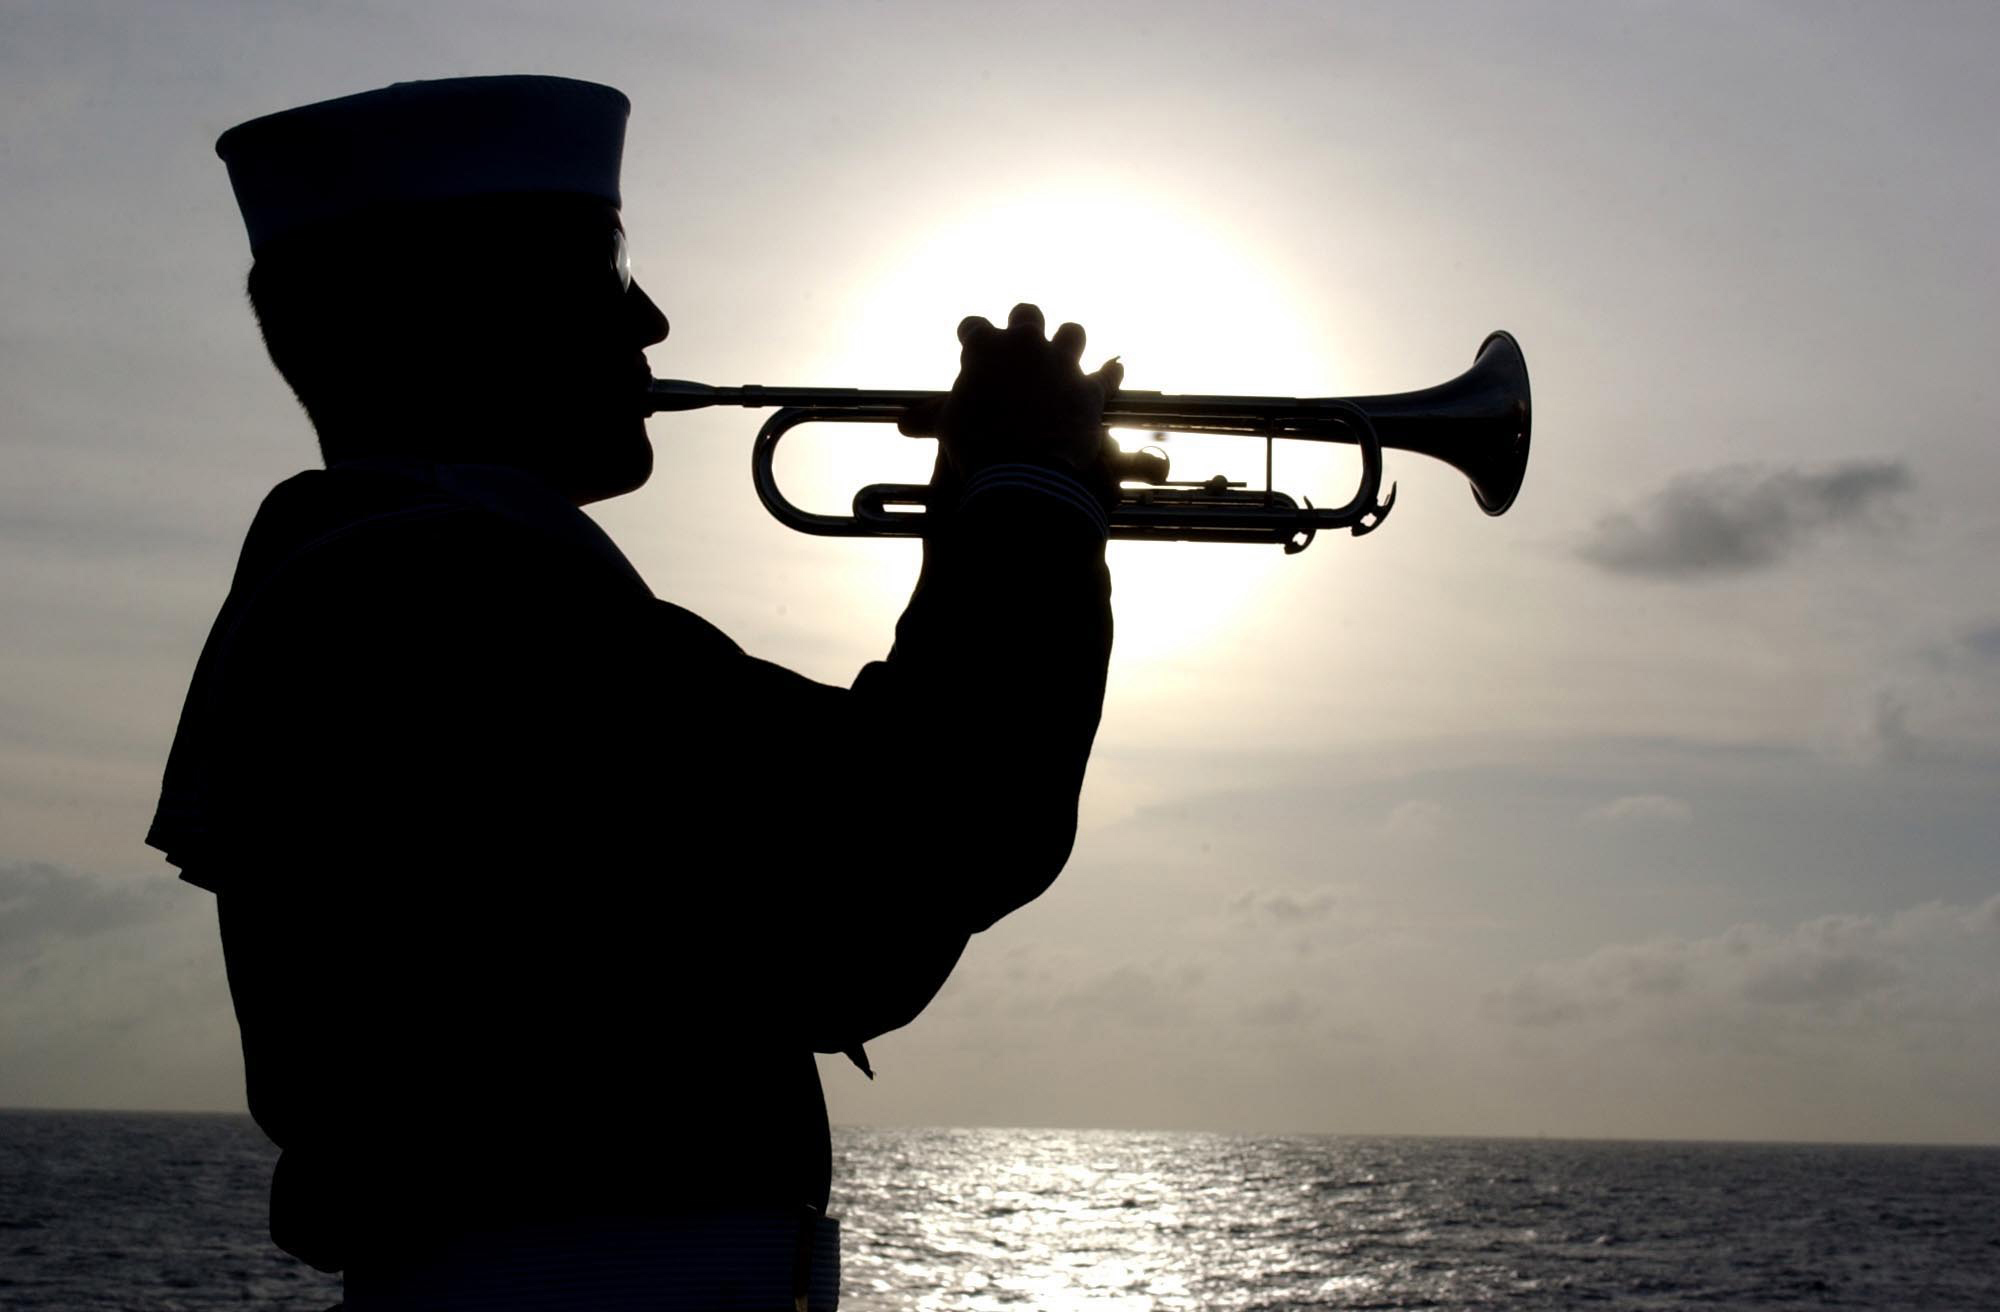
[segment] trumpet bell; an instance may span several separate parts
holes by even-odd
[[[1392,395],[1350,398],[1350,402],[1367,413],[1385,446],[1423,454],[1453,466],[1469,480],[1476,503],[1490,517],[1505,513],[1512,505],[1524,481],[1531,436],[1531,389],[1523,352],[1510,332],[1494,331],[1478,347],[1473,365],[1459,376],[1429,389]]]

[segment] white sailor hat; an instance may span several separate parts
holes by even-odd
[[[619,172],[629,101],[609,86],[566,78],[517,75],[397,83],[386,88],[290,109],[239,124],[220,136],[215,149],[226,163],[254,254],[279,236],[388,206],[410,202],[523,192],[575,193],[620,205]]]

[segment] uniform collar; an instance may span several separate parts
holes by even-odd
[[[372,458],[341,461],[328,467],[331,472],[354,470],[402,478],[436,491],[452,501],[482,509],[585,552],[651,594],[635,567],[598,524],[546,483],[530,474],[510,466]]]

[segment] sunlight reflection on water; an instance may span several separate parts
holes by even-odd
[[[1858,1305],[1986,1306],[2000,1288],[1972,1201],[1951,1201],[1971,1181],[1993,1203],[1992,1154],[1961,1150],[1457,1140],[1276,1138],[1110,1132],[870,1129],[838,1131],[835,1210],[844,1216],[843,1307],[851,1312],[920,1309],[1169,1310],[1465,1306],[1562,1307],[1585,1301],[1616,1308],[1823,1303],[1838,1290]],[[1886,1205],[1924,1218],[1918,1227],[1889,1234],[1880,1223]],[[1801,1199],[1818,1210],[1802,1225]]]
[[[871,1177],[873,1186],[856,1184],[847,1203],[848,1244],[844,1307],[1172,1309],[1248,1305],[1281,1294],[1332,1307],[1376,1297],[1383,1286],[1382,1270],[1328,1274],[1325,1264],[1353,1244],[1352,1234],[1384,1234],[1415,1240],[1391,1198],[1335,1200],[1332,1216],[1316,1182],[1256,1143],[1210,1137],[954,1131],[902,1135],[886,1171],[843,1170],[842,1178]],[[891,1224],[879,1229],[872,1223],[879,1207]]]

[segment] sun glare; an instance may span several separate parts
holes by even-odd
[[[1181,201],[1116,189],[1100,181],[1006,196],[941,219],[893,244],[876,267],[856,273],[842,319],[849,329],[813,371],[858,387],[945,386],[956,368],[955,324],[971,312],[1001,323],[1014,302],[1034,301],[1054,324],[1073,319],[1087,328],[1086,369],[1118,354],[1125,365],[1127,388],[1170,392],[1308,395],[1335,392],[1334,352],[1321,326],[1299,311],[1289,280]],[[1281,552],[1274,546],[1118,543],[1112,553],[1120,654],[1147,663],[1194,655],[1197,647],[1229,631],[1228,616],[1252,602]],[[895,451],[883,443],[854,443],[854,455],[818,456],[797,475],[806,494],[835,509],[861,483],[924,478],[932,449]],[[1161,445],[1172,459],[1174,478],[1206,478],[1218,473],[1262,487],[1265,448],[1257,441],[1119,432],[1122,446]],[[1330,484],[1323,460],[1306,460],[1318,484],[1301,489],[1278,485],[1324,502],[1348,495]],[[885,574],[860,586],[906,587],[906,578]]]

